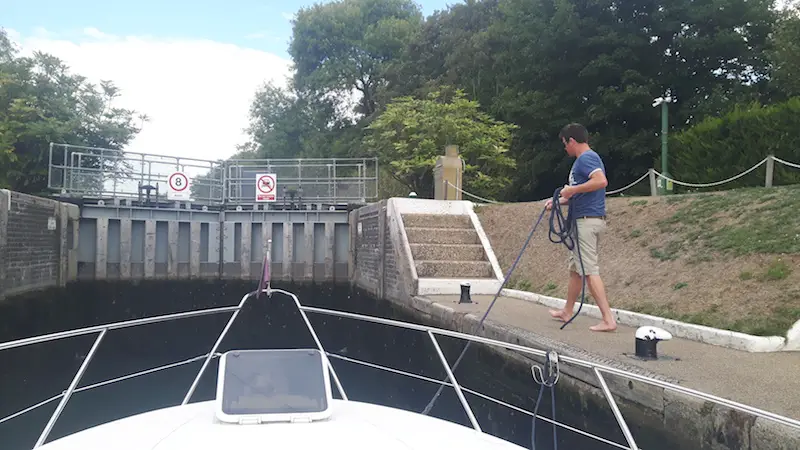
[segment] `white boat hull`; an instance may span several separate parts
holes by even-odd
[[[522,447],[464,426],[433,417],[390,407],[354,401],[333,400],[333,414],[329,420],[310,423],[224,424],[215,418],[213,400],[156,410],[117,420],[69,435],[41,446],[42,450],[105,450],[111,448],[118,450],[213,450],[245,448],[283,448],[301,450],[320,450],[328,448],[340,448],[350,450],[440,450],[446,448],[465,450],[521,450]]]

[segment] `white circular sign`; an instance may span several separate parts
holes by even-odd
[[[171,174],[168,181],[169,186],[173,191],[180,192],[185,190],[188,186],[188,177],[184,174],[180,172],[176,172]]]
[[[258,180],[257,184],[257,188],[261,193],[266,194],[272,193],[274,191],[276,182],[272,176],[268,175],[262,175]]]

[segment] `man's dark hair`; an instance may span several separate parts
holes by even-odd
[[[562,128],[559,134],[559,138],[565,141],[569,141],[570,137],[579,143],[588,143],[588,130],[582,125],[578,123],[570,123]]]

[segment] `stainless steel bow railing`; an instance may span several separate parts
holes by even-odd
[[[276,293],[283,294],[291,298],[324,358],[342,400],[348,401],[348,397],[328,358],[333,358],[374,368],[442,385],[453,387],[474,429],[481,433],[480,427],[464,394],[466,392],[617,448],[634,450],[639,449],[602,374],[611,374],[678,392],[798,429],[800,429],[800,421],[678,385],[577,358],[559,355],[560,361],[592,370],[596,377],[627,442],[623,445],[477,392],[460,386],[441,350],[436,336],[446,336],[541,357],[545,357],[547,352],[515,344],[439,328],[353,313],[309,306],[303,306],[293,293],[278,289],[271,289],[268,284],[263,288],[246,294],[237,306],[204,309],[106,324],[0,343],[0,351],[73,337],[98,333],[93,345],[68,387],[64,392],[1,419],[1,424],[60,398],[60,402],[39,437],[34,448],[40,447],[45,441],[73,393],[176,367],[203,359],[204,363],[194,379],[181,404],[187,405],[212,358],[219,356],[217,350],[248,300],[259,297],[263,293],[270,296]],[[103,339],[109,331],[149,324],[222,313],[234,312],[208,354],[79,388],[77,386]],[[307,316],[307,313],[346,318],[424,332],[430,337],[439,358],[446,371],[449,382],[435,379],[336,354],[326,352]]]

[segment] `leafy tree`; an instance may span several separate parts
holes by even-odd
[[[774,83],[777,89],[787,96],[800,95],[800,8],[794,6],[788,9],[776,24],[773,39],[774,47],[770,53],[770,58],[773,65],[773,71]]]
[[[378,108],[376,94],[378,89],[383,83],[383,73],[388,62],[400,55],[421,24],[422,16],[417,5],[411,0],[343,0],[300,9],[293,24],[293,36],[289,48],[289,52],[295,64],[295,82],[299,91],[308,93],[317,98],[329,98],[332,94],[348,98],[355,89],[361,97],[357,112],[366,116],[372,115]]]
[[[374,126],[369,124],[385,113],[386,105],[399,98],[430,99],[445,84],[459,89],[480,106],[478,110],[504,123],[517,125],[508,155],[520,166],[511,175],[510,200],[531,200],[551,195],[553,189],[563,184],[571,164],[556,136],[563,124],[579,120],[591,131],[591,145],[604,157],[612,189],[627,184],[653,166],[659,155],[660,110],[651,106],[653,98],[669,93],[677,101],[670,106],[670,134],[686,129],[708,117],[722,116],[737,105],[766,104],[776,99],[775,87],[781,71],[792,74],[789,63],[793,41],[788,31],[779,31],[770,39],[778,13],[772,7],[772,0],[678,0],[668,3],[637,0],[621,3],[614,0],[467,0],[422,20],[416,6],[406,0],[344,0],[303,9],[295,22],[290,52],[295,63],[295,97],[315,100],[308,105],[322,117],[342,119],[339,126],[320,127],[317,121],[286,120],[305,130],[301,154],[331,156],[334,149],[354,156],[374,148],[358,146],[362,131],[374,137]],[[337,99],[355,90],[362,92],[359,121],[345,121]],[[384,163],[397,165],[410,164],[405,156]],[[323,101],[339,106],[329,115]],[[401,177],[406,185],[411,183],[413,170]],[[385,150],[384,157],[399,155]],[[487,175],[507,176],[487,170]],[[790,28],[788,20],[778,27]]]
[[[391,176],[421,196],[433,196],[433,168],[438,157],[442,155],[444,147],[449,144],[458,145],[460,153],[466,163],[463,186],[466,191],[485,197],[495,197],[501,195],[509,184],[511,171],[515,166],[515,161],[508,154],[512,131],[516,127],[493,119],[487,114],[479,110],[479,103],[467,99],[462,91],[444,87],[421,98],[404,97],[396,98],[367,128],[368,134],[364,141],[365,149],[389,164]]]
[[[585,123],[592,135],[592,145],[604,157],[612,188],[627,184],[651,167],[659,149],[657,132],[660,128],[660,110],[651,107],[652,99],[668,92],[678,101],[670,106],[670,124],[677,129],[725,110],[730,104],[757,98],[766,81],[767,67],[763,54],[774,17],[770,0],[714,0],[707,2],[683,0],[667,3],[637,0],[621,3],[611,0],[542,0],[534,2],[522,0],[506,0],[500,3],[502,19],[492,24],[492,36],[505,50],[496,54],[498,95],[494,96],[491,110],[497,118],[520,125],[521,129],[512,152],[519,162],[524,176],[514,180],[523,200],[550,196],[553,189],[564,182],[570,163],[555,136],[562,125],[574,121]]]
[[[499,0],[467,0],[449,7],[446,11],[438,11],[427,18],[420,31],[408,45],[400,57],[389,62],[386,71],[387,84],[380,94],[388,98],[400,95],[424,95],[437,89],[439,85],[452,85],[461,87],[472,99],[490,104],[495,90],[495,53],[502,50],[494,42],[489,32],[492,23],[500,19]]]
[[[248,131],[254,145],[254,153],[261,158],[284,158],[309,157],[316,153],[314,146],[319,140],[318,135],[324,133],[328,124],[325,116],[332,113],[331,105],[321,104],[322,108],[314,109],[307,99],[298,96],[288,89],[279,87],[270,82],[265,84],[256,94],[251,106],[250,115],[251,121]]]
[[[51,142],[120,150],[139,132],[141,124],[148,119],[134,111],[110,106],[120,91],[109,81],[102,81],[99,87],[87,82],[83,76],[70,74],[67,66],[54,56],[38,52],[31,57],[21,57],[4,30],[0,29],[0,186],[26,193],[46,194],[49,163],[49,146]],[[98,171],[82,175],[77,182],[86,190],[101,190],[105,172],[120,174],[126,169],[118,160],[92,157],[94,150],[80,150],[88,154],[83,160],[83,167]]]

